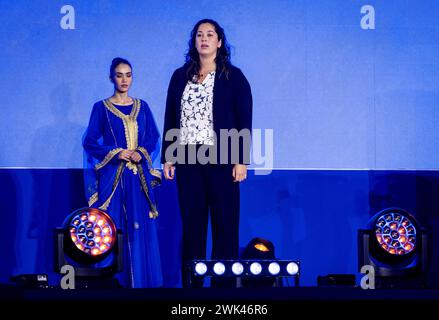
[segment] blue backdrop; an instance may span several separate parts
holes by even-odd
[[[146,100],[153,110],[158,126],[162,128],[167,85],[173,70],[183,63],[191,28],[201,18],[209,17],[219,21],[233,46],[232,61],[244,71],[251,85],[254,99],[254,128],[273,129],[274,143],[273,165],[276,170],[269,176],[251,176],[242,186],[241,244],[245,245],[253,236],[261,236],[274,240],[279,257],[302,259],[304,284],[313,285],[318,274],[356,272],[356,230],[366,224],[370,215],[387,206],[400,206],[410,210],[431,228],[436,225],[438,204],[430,195],[438,191],[439,148],[439,62],[439,2],[432,0],[367,0],[202,1],[31,1],[17,0],[12,2],[0,1],[1,26],[0,82],[3,111],[0,120],[0,163],[2,219],[8,227],[0,236],[0,281],[6,281],[10,274],[50,271],[51,229],[60,224],[68,213],[85,204],[82,188],[82,156],[81,137],[86,127],[93,103],[112,94],[112,86],[107,78],[111,58],[121,56],[131,60],[134,70],[133,96]],[[162,201],[160,232],[163,259],[167,262],[167,286],[178,285],[179,220],[174,183],[166,183],[158,192],[173,195],[175,202]]]
[[[439,2],[432,0],[388,0],[384,1],[340,0],[230,1],[70,1],[71,10],[60,11],[67,4],[63,1],[18,1],[1,1],[0,8],[2,18],[0,80],[4,113],[0,120],[0,166],[82,168],[82,158],[80,141],[94,102],[112,94],[112,87],[108,79],[108,70],[112,57],[124,56],[133,63],[135,78],[132,94],[148,101],[155,115],[158,125],[162,127],[167,85],[173,70],[183,63],[190,31],[197,20],[208,17],[218,20],[224,27],[233,48],[232,61],[242,69],[250,81],[254,96],[254,128],[274,129],[274,168],[302,168],[439,169],[439,132],[435,126],[439,120],[438,98],[439,76],[438,56],[439,22]]]

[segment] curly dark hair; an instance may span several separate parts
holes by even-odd
[[[189,46],[188,52],[186,53],[187,75],[188,80],[193,81],[195,76],[199,74],[200,68],[200,61],[199,54],[197,50],[195,45],[197,32],[200,25],[206,23],[213,25],[216,32],[218,36],[218,40],[222,40],[222,44],[220,48],[218,48],[217,55],[215,60],[217,67],[217,71],[220,71],[220,76],[224,73],[227,79],[230,71],[231,60],[230,62],[230,47],[223,29],[217,22],[211,19],[202,19],[196,23],[191,32],[191,36],[188,44]]]

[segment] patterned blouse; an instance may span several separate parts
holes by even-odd
[[[213,114],[213,92],[215,76],[215,71],[211,71],[206,77],[202,83],[195,83],[189,80],[187,83],[181,99],[180,141],[180,144],[199,144],[214,145]]]

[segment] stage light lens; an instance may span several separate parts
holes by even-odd
[[[296,275],[297,274],[299,270],[299,266],[295,262],[291,262],[289,263],[288,264],[286,268],[288,273],[288,274],[292,275]]]
[[[253,262],[252,264],[251,262],[250,268],[250,272],[254,275],[258,275],[262,272],[262,268],[261,264],[257,262]]]
[[[269,248],[262,243],[258,243],[254,245],[255,248],[260,251],[264,252],[268,252],[269,250]]]
[[[116,228],[113,221],[111,219],[106,213],[93,208],[88,208],[72,216],[68,221],[66,226],[69,233],[70,239],[77,248],[89,256],[100,256],[104,254],[114,246],[116,239]],[[101,245],[102,238],[101,233],[101,228],[105,235],[103,239],[106,245]]]
[[[386,223],[387,222],[383,219],[380,219],[377,223],[377,227],[378,225],[381,229]]]
[[[273,262],[269,264],[268,269],[270,274],[275,275],[279,274],[280,270],[280,267],[278,263],[274,262]]]
[[[374,228],[376,232],[376,238],[380,247],[392,255],[407,255],[415,249],[416,237],[416,228],[410,218],[394,212],[390,212],[376,219],[376,223]]]
[[[225,270],[225,265],[223,263],[219,262],[217,262],[216,264],[215,262],[213,269],[215,273],[215,274],[220,275],[224,274]]]
[[[199,263],[196,263],[195,267],[195,271],[198,275],[202,275],[206,274],[207,270],[207,266],[206,264],[202,262],[197,262]]]
[[[405,244],[407,241],[407,237],[403,235],[401,235],[399,239],[399,240],[401,244]]]
[[[244,265],[243,267],[242,263],[236,262],[232,264],[232,270],[233,274],[237,275],[241,275],[242,274],[244,270]]]

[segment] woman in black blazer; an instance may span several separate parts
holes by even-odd
[[[176,175],[183,231],[182,245],[183,249],[182,258],[183,286],[202,286],[203,282],[188,278],[187,263],[195,259],[205,259],[208,221],[210,211],[212,231],[212,259],[231,259],[238,258],[239,244],[239,212],[240,206],[239,185],[247,176],[247,166],[250,160],[250,138],[252,118],[252,97],[249,83],[241,71],[230,63],[230,50],[223,30],[216,21],[204,19],[196,23],[192,31],[185,64],[173,73],[168,90],[164,126],[162,152],[161,160],[164,165],[164,175],[166,179],[174,179],[174,168],[178,168]],[[213,285],[235,286],[233,281],[213,281]]]

